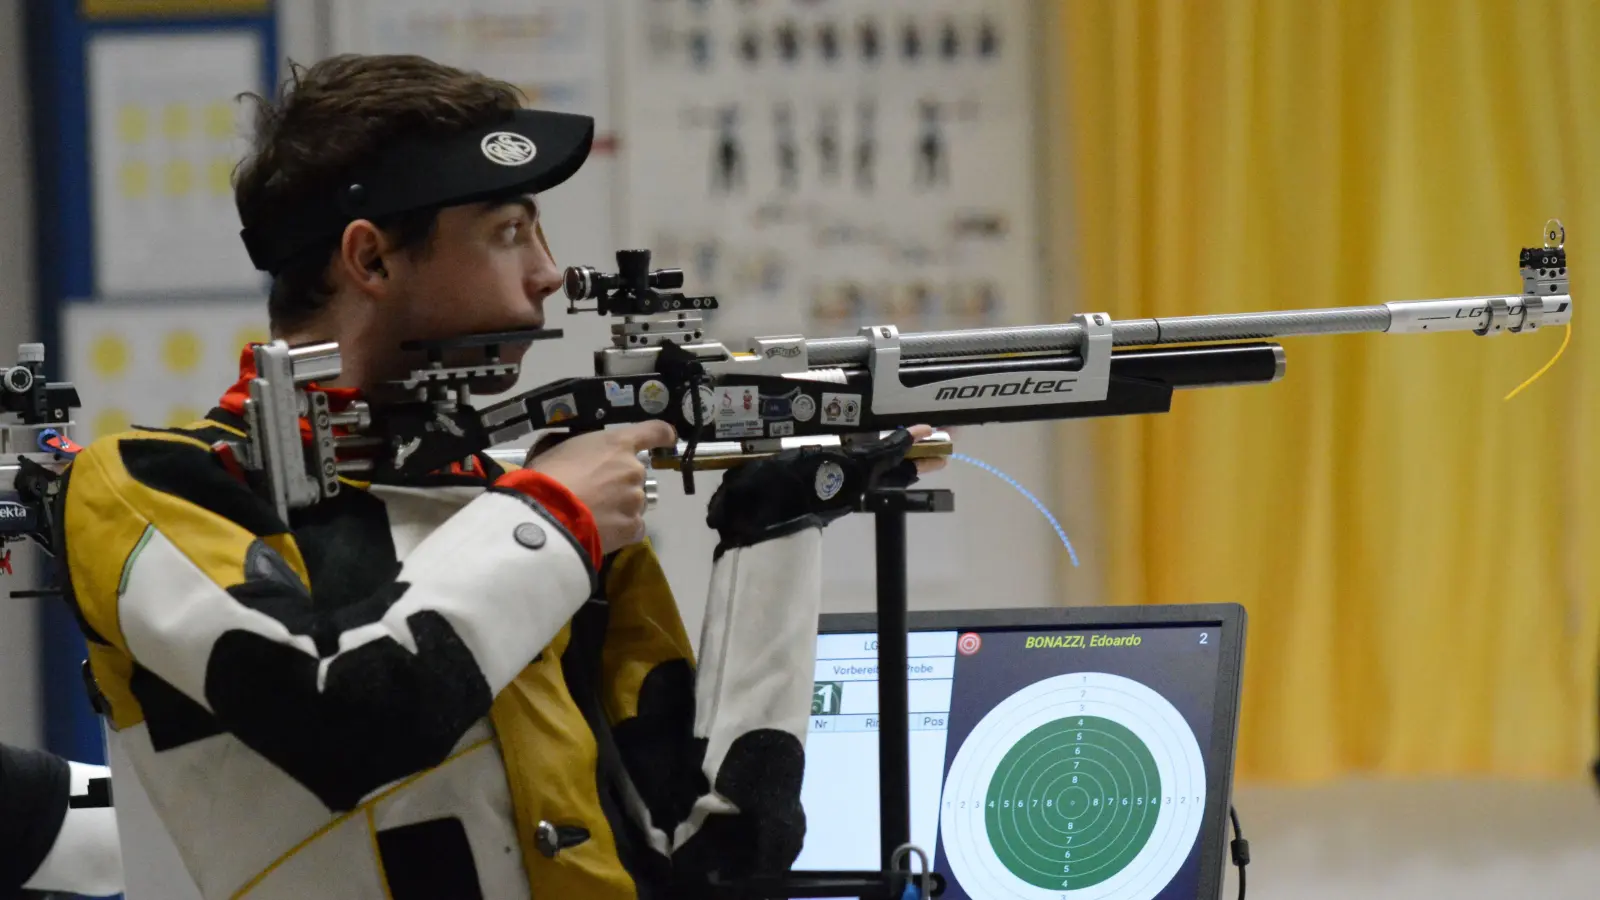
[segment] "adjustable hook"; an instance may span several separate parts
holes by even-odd
[[[1557,218],[1551,218],[1545,223],[1544,230],[1545,235],[1544,248],[1549,249],[1564,249],[1565,231],[1563,223]]]
[[[891,857],[891,869],[897,871],[901,870],[908,855],[915,854],[920,862],[920,871],[909,873],[916,876],[914,881],[908,882],[900,900],[930,900],[932,893],[931,869],[927,855],[921,848],[913,844],[908,843],[898,847]]]

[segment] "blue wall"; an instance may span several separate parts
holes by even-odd
[[[170,8],[202,8],[198,14],[160,13],[126,14],[118,18],[85,17],[80,0],[25,0],[25,16],[35,193],[37,294],[35,300],[37,332],[47,348],[48,377],[63,378],[61,313],[65,303],[95,303],[94,232],[92,217],[87,72],[87,51],[90,38],[101,33],[250,32],[257,36],[263,48],[260,90],[265,91],[278,80],[276,11],[269,2],[260,10],[229,14],[230,2],[165,4]],[[41,601],[40,638],[46,747],[57,754],[83,762],[105,762],[100,724],[88,702],[82,670],[87,648],[72,614],[60,600]]]

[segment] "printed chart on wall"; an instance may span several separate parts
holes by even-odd
[[[159,304],[66,304],[62,322],[66,378],[76,385],[83,407],[74,414],[73,438],[81,444],[127,429],[132,425],[168,427],[191,423],[203,416],[238,378],[240,353],[248,343],[268,340],[264,301],[232,302],[176,302]]]
[[[232,169],[247,150],[249,105],[235,100],[238,94],[263,90],[260,39],[251,31],[172,34],[94,34],[87,52],[90,143],[92,150],[96,296],[193,291],[261,292],[263,281],[241,244],[231,182]]]
[[[1039,304],[1029,3],[1024,0],[826,0],[756,3],[649,0],[620,20],[623,239],[653,252],[652,266],[683,269],[686,294],[717,296],[720,308],[706,316],[709,335],[734,344],[758,335],[803,333],[815,337],[855,334],[862,324],[892,323],[905,332],[1035,322]],[[977,472],[978,493],[962,493],[962,515],[917,517],[910,578],[920,604],[968,606],[974,586],[961,563],[1005,554],[1009,582],[998,590],[1042,599],[1053,551],[1047,541],[998,527],[1007,511],[1030,510],[1017,495],[997,496],[991,476]],[[829,609],[858,608],[869,604],[874,576],[870,517],[858,516],[831,526],[826,559]],[[1038,430],[1031,425],[977,430],[962,438],[961,447],[1040,490],[1047,475]],[[832,412],[848,423],[851,406],[844,398]]]
[[[652,249],[654,265],[684,268],[687,292],[713,294],[723,302],[709,328],[719,338],[785,331],[825,336],[854,333],[860,323],[889,322],[905,331],[995,325],[1029,316],[1038,285],[1026,0],[818,0],[806,3],[704,3],[651,0],[623,21],[625,141],[620,149],[626,175],[625,233],[632,244]]]
[[[590,0],[392,0],[339,0],[330,3],[334,52],[415,53],[435,61],[503,79],[519,87],[531,107],[595,117],[597,138],[590,158],[574,177],[539,199],[541,221],[558,265],[609,266],[617,248],[613,211],[613,129],[607,31],[612,4]],[[527,389],[558,378],[591,372],[593,351],[609,339],[609,323],[596,316],[566,317],[564,299],[558,295],[545,303],[549,327],[565,330],[564,340],[544,343],[526,359],[519,387]]]

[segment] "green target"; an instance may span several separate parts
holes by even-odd
[[[989,709],[963,738],[947,770],[940,806],[940,844],[963,895],[986,900],[1145,900],[1158,895],[1180,869],[1199,835],[1206,798],[1205,762],[1193,729],[1170,701],[1138,680],[1107,672],[1072,672],[1046,678],[1023,687]]]
[[[1129,729],[1104,717],[1084,716],[1057,720],[1037,727],[1020,740],[1001,759],[989,783],[985,806],[985,820],[989,841],[1002,865],[1020,879],[1041,888],[1088,887],[1114,876],[1135,858],[1153,832],[1159,811],[1160,780],[1154,758],[1141,740]]]

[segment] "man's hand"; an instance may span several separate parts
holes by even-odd
[[[866,492],[878,486],[909,486],[919,475],[943,468],[945,459],[909,460],[904,458],[914,442],[932,436],[933,429],[925,425],[897,431],[884,438],[846,448],[800,447],[730,469],[709,504],[707,522],[729,546],[747,545],[809,525],[825,525],[853,511]]]
[[[933,473],[946,467],[948,459],[941,457],[932,457],[913,461],[917,476]],[[924,425],[916,425],[907,429],[913,441],[918,442],[925,440],[933,436],[935,430],[932,426]]]
[[[607,554],[640,540],[644,533],[646,467],[638,456],[641,451],[674,447],[677,439],[674,429],[665,421],[654,420],[572,436],[529,456],[526,467],[540,472],[565,486],[588,508],[596,523],[603,551]]]

